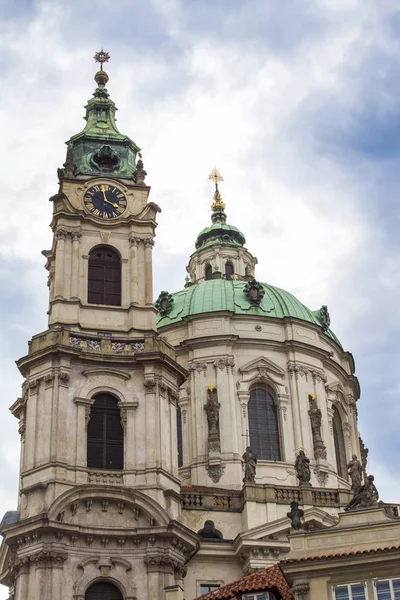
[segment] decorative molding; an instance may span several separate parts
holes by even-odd
[[[155,393],[156,389],[157,382],[154,376],[152,375],[148,375],[147,377],[146,375],[143,384],[147,393]]]
[[[113,353],[120,354],[143,352],[144,350],[144,342],[129,343],[123,342],[111,342],[111,349]]]
[[[222,463],[218,463],[220,464],[215,464],[207,465],[206,468],[208,475],[214,483],[218,483],[223,475],[225,469],[225,465]]]
[[[227,372],[229,372],[229,368],[231,368],[231,372],[233,372],[233,368],[235,365],[235,361],[233,356],[229,356],[227,357],[221,357],[216,359],[213,363],[214,368],[215,368],[217,372],[219,368],[222,372],[225,368]]]
[[[294,375],[297,380],[299,377],[305,377],[307,382],[309,373],[313,378],[314,381],[327,383],[327,378],[326,373],[322,370],[316,369],[312,366],[300,363],[293,361],[288,361],[288,370],[292,379]]]
[[[58,229],[55,234],[55,237],[57,241],[64,241],[67,236],[69,232],[66,230],[62,229]]]
[[[203,372],[204,376],[206,376],[207,367],[207,363],[205,362],[194,362],[189,364],[189,369],[194,375],[196,371],[199,374]]]
[[[174,303],[174,298],[169,292],[165,291],[161,291],[155,303],[155,307],[158,311],[161,317],[167,316],[172,311]]]
[[[69,345],[74,348],[79,348],[83,350],[101,350],[101,344],[100,340],[93,340],[85,339],[73,336],[69,336]]]

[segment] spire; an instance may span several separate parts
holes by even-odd
[[[106,85],[110,78],[103,68],[103,64],[109,61],[110,54],[102,49],[94,55],[95,62],[100,63],[100,69],[94,76],[97,86],[92,97],[86,105],[85,128],[79,133],[71,137],[67,144],[70,151],[69,158],[73,162],[74,175],[86,174],[91,175],[104,175],[127,178],[135,178],[134,174],[136,170],[136,157],[140,149],[129,137],[120,133],[116,125],[115,115],[117,108],[115,104],[110,98]]]
[[[213,224],[201,231],[196,240],[196,249],[212,246],[242,246],[246,243],[244,236],[237,228],[226,223],[225,204],[222,200],[221,195],[219,191],[218,184],[224,180],[217,168],[214,168],[208,178],[215,183],[215,190],[211,207],[212,211],[211,219]]]
[[[218,183],[224,181],[224,180],[217,168],[214,168],[210,174],[208,178],[215,183],[215,190],[213,198],[213,204],[210,206],[213,212],[211,218],[213,223],[225,223],[226,221],[225,206],[218,188]]]

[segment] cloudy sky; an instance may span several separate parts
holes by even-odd
[[[199,229],[209,223],[212,184],[206,178],[215,164],[226,178],[222,190],[230,223],[238,225],[246,235],[247,246],[259,259],[257,278],[290,291],[313,310],[327,303],[336,335],[354,355],[362,392],[359,407],[360,429],[371,454],[369,466],[384,500],[400,503],[399,425],[400,413],[399,335],[400,331],[399,207],[400,151],[400,12],[397,0],[205,0],[122,0],[0,1],[1,103],[0,117],[2,178],[0,231],[2,332],[1,337],[1,513],[16,506],[19,442],[16,422],[7,409],[20,394],[20,379],[13,361],[26,353],[28,338],[46,328],[47,290],[42,249],[51,247],[49,197],[57,191],[56,169],[65,161],[65,141],[83,127],[84,106],[94,89],[94,52],[102,47],[111,53],[109,90],[118,107],[118,126],[142,148],[153,200],[162,207],[154,253],[156,294],[163,288],[173,292],[183,286],[187,261]]]

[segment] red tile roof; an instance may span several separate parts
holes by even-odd
[[[370,554],[379,553],[383,553],[392,551],[396,550],[400,550],[400,546],[391,546],[388,547],[373,549],[362,550],[333,554],[313,556],[311,557],[295,558],[291,558],[283,559],[280,564],[284,565],[287,564],[302,562],[306,561],[321,560],[340,558]]]
[[[293,600],[293,598],[290,587],[285,578],[278,564],[266,569],[262,569],[231,583],[225,585],[213,591],[202,595],[194,600],[204,600],[231,599],[236,598],[238,594],[256,591],[268,590],[277,592],[283,600]]]

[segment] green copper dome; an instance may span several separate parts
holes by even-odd
[[[305,321],[321,328],[321,322],[318,317],[319,311],[312,311],[305,306],[290,293],[268,284],[261,284],[265,293],[259,306],[252,305],[246,297],[244,289],[246,285],[246,281],[220,279],[213,279],[192,285],[170,296],[173,300],[170,312],[164,316],[158,315],[157,322],[158,329],[180,322],[188,316],[220,311],[227,311],[240,315],[279,318],[294,318]],[[325,333],[340,346],[340,342],[329,329]]]

